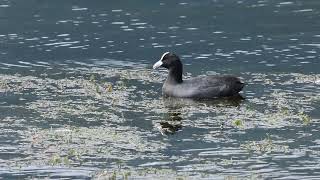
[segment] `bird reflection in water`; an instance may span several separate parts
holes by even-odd
[[[168,112],[166,115],[166,121],[160,122],[157,127],[162,135],[170,135],[174,134],[178,131],[182,129],[182,121],[181,112]]]
[[[231,106],[240,106],[240,104],[244,101],[243,97],[239,95],[234,97],[206,100],[183,99],[179,98],[164,98],[163,101],[164,99],[165,108],[167,109],[167,113],[164,114],[164,121],[161,122],[156,125],[162,135],[172,135],[182,129],[182,119],[183,121],[182,114],[182,108],[186,106],[196,106],[200,104],[198,103],[205,103],[206,105],[217,106],[226,106],[224,107]],[[223,122],[220,127],[221,130],[223,130]]]

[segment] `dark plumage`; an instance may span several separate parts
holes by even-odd
[[[192,78],[185,80],[182,79],[183,66],[178,56],[172,53],[167,52],[162,55],[160,60],[154,64],[153,68],[163,67],[169,70],[169,73],[167,78],[163,85],[162,91],[165,96],[185,98],[190,98],[205,99],[223,97],[238,96],[239,91],[243,89],[244,85],[239,78],[230,75],[218,76],[203,76]]]

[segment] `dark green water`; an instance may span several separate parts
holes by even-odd
[[[320,179],[320,111],[320,71],[319,67],[320,35],[320,0],[277,1],[193,0],[168,2],[164,1],[98,1],[0,0],[0,179],[48,178],[59,179],[154,178],[211,179]],[[233,74],[242,78],[247,85],[242,93],[246,100],[221,100],[200,102],[178,99],[164,99],[161,95],[161,86],[167,74],[165,70],[152,70],[152,66],[166,50],[179,54],[184,64],[185,77],[207,74]]]

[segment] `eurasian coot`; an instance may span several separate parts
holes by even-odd
[[[206,99],[222,97],[238,96],[239,91],[243,89],[244,85],[239,78],[229,75],[217,75],[203,76],[192,78],[185,80],[182,79],[183,66],[178,56],[170,52],[166,52],[161,56],[160,60],[153,65],[153,70],[159,67],[163,67],[169,70],[169,73],[167,78],[163,85],[162,90],[164,96],[184,98]]]

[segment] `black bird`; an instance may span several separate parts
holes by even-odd
[[[229,75],[222,75],[212,76],[214,75],[207,76],[203,76],[192,78],[186,80],[182,80],[183,66],[178,56],[170,52],[166,52],[161,56],[160,60],[153,65],[153,70],[159,67],[163,67],[169,70],[169,73],[167,78],[163,85],[162,90],[164,96],[171,97],[187,98],[202,99],[207,99],[223,97],[239,96],[239,92],[243,89],[244,85],[237,77]]]

